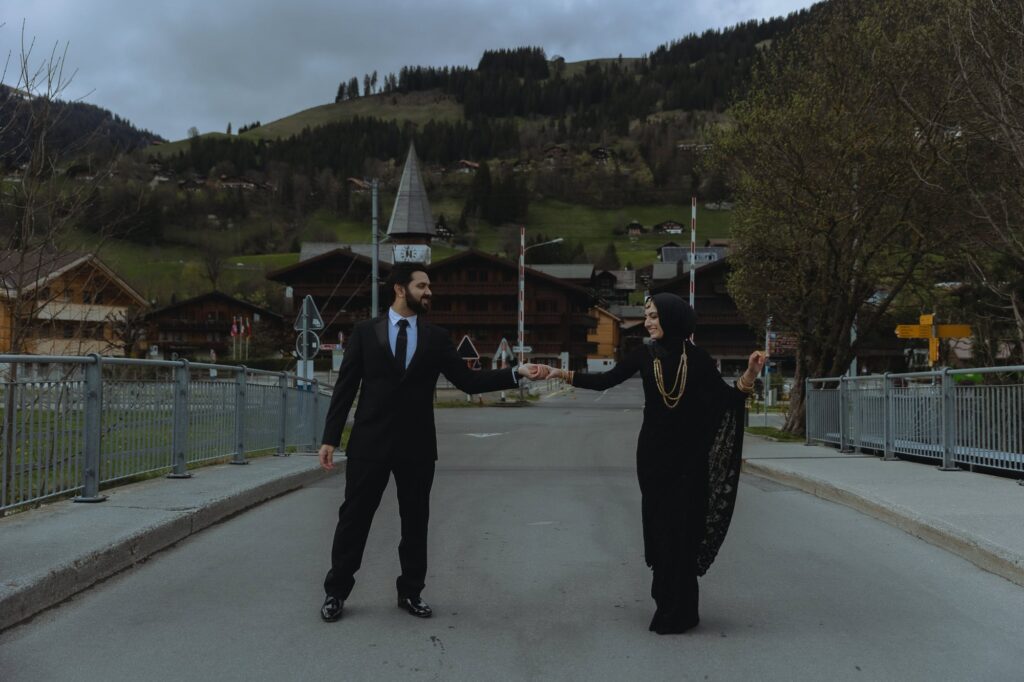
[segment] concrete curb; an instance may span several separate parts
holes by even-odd
[[[962,557],[982,569],[1000,576],[1020,586],[1024,586],[1024,556],[1008,550],[939,520],[921,515],[882,498],[873,498],[867,494],[837,487],[828,481],[808,475],[778,469],[762,461],[743,460],[742,472],[758,476],[806,492],[828,501],[844,505],[893,526],[940,548]]]
[[[26,578],[23,585],[0,596],[0,631],[12,627],[167,548],[208,527],[255,506],[323,479],[344,470],[344,461],[337,463],[333,473],[317,469],[292,473],[247,489],[213,499],[197,507],[181,511],[178,515],[123,536],[104,546],[84,551],[78,556],[41,574]]]

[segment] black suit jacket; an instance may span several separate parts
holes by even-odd
[[[346,452],[349,459],[385,460],[438,458],[433,410],[433,398],[438,376],[442,373],[463,392],[475,394],[516,387],[516,377],[511,369],[472,371],[460,357],[446,330],[428,323],[420,316],[417,321],[417,345],[407,370],[402,372],[390,346],[388,334],[389,319],[386,315],[358,323],[350,336],[326,419],[322,443],[338,446],[345,423],[358,391],[360,395]]]

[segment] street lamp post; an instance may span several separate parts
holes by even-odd
[[[517,351],[519,364],[524,363],[525,333],[525,300],[524,296],[525,286],[525,252],[530,249],[551,244],[563,242],[563,237],[525,247],[525,227],[521,225],[520,233],[519,273],[518,288],[518,312]]]

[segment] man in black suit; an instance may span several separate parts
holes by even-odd
[[[326,597],[320,615],[328,623],[341,617],[343,605],[353,587],[373,517],[391,474],[395,478],[401,521],[401,541],[398,549],[402,572],[397,580],[398,606],[418,617],[430,617],[431,609],[420,597],[427,571],[427,536],[429,501],[437,450],[433,411],[433,393],[440,372],[465,393],[476,394],[516,387],[519,377],[544,378],[547,367],[525,364],[513,369],[474,371],[460,358],[448,332],[421,319],[429,311],[431,295],[429,278],[422,264],[397,263],[388,280],[396,298],[386,315],[356,324],[350,337],[328,412],[319,456],[321,465],[328,470],[358,389],[360,395],[347,448],[346,488],[333,541],[331,566],[324,583]]]

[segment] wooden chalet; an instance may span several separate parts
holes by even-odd
[[[469,249],[428,266],[433,298],[430,321],[448,329],[455,344],[467,334],[484,357],[480,362],[485,366],[503,337],[514,345],[517,337],[518,264],[473,249]],[[533,361],[558,363],[563,353],[568,353],[571,368],[586,368],[587,357],[597,352],[597,344],[588,340],[588,334],[598,326],[597,319],[589,312],[595,299],[587,289],[528,267],[525,271],[525,344],[533,349],[526,356]]]
[[[608,360],[615,362],[621,359],[621,343],[620,339],[622,319],[614,314],[600,307],[594,307],[594,311],[597,316],[597,326],[588,335],[588,340],[597,345],[595,350],[588,358],[588,369],[595,371],[603,371],[605,367],[595,367],[595,361],[604,361]]]
[[[248,339],[250,346],[258,342],[263,347],[270,346],[279,350],[287,347],[286,326],[282,315],[218,291],[214,291],[149,312],[145,317],[146,335],[139,348],[147,356],[168,359],[174,356],[206,362],[211,361],[210,351],[214,352],[217,360],[231,359],[234,341]],[[243,324],[236,328],[237,338],[231,336],[233,321],[241,319]]]
[[[312,296],[326,326],[321,335],[321,339],[325,344],[338,342],[340,332],[348,335],[355,323],[370,317],[372,300],[371,287],[372,259],[346,248],[337,248],[267,274],[267,278],[291,288],[294,301],[300,302],[308,295]],[[385,281],[392,266],[382,258],[377,266],[381,284]],[[390,299],[382,284],[380,302],[381,312],[388,305]]]
[[[32,252],[0,251],[0,352],[54,355],[83,355],[94,353],[105,355],[124,355],[126,350],[122,337],[122,328],[131,311],[148,307],[147,301],[133,288],[94,255],[87,253],[37,251]]]
[[[468,250],[427,266],[433,297],[428,320],[447,329],[456,345],[467,334],[483,356],[480,363],[486,367],[503,337],[515,345],[517,333],[518,264],[475,250]],[[525,316],[526,344],[534,349],[528,356],[537,361],[559,362],[562,353],[568,353],[573,367],[585,368],[587,357],[597,351],[597,344],[587,340],[588,333],[597,327],[597,320],[590,312],[594,296],[586,289],[527,267],[525,274],[526,305]],[[295,302],[312,295],[327,326],[322,336],[323,342],[336,342],[340,331],[347,337],[355,323],[370,317],[370,259],[343,249],[338,249],[268,274],[268,278],[291,287]],[[382,287],[378,314],[382,314],[391,302],[391,293]],[[384,281],[390,271],[390,264],[380,261],[380,281]]]

